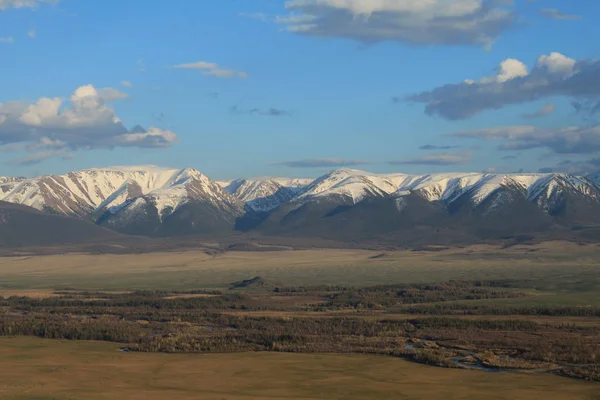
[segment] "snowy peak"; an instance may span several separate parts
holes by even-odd
[[[27,179],[23,177],[0,177],[0,199],[7,193],[13,190],[16,185],[25,180]]]
[[[65,175],[49,175],[36,178],[16,180],[0,185],[4,188],[0,194],[0,200],[26,205],[41,210],[51,210],[62,214],[82,216],[105,210],[115,211],[123,207],[129,200],[142,196],[151,196],[158,200],[159,207],[176,207],[183,199],[192,198],[212,199],[226,196],[221,188],[195,169],[173,169],[150,166],[122,167],[96,168],[72,172]]]
[[[396,192],[398,188],[391,176],[371,174],[363,171],[351,169],[337,169],[317,179],[300,192],[296,198],[297,201],[334,196],[349,199],[355,204],[368,197],[384,196]]]
[[[269,180],[273,181],[277,183],[283,187],[295,193],[297,193],[312,183],[315,180],[311,178],[289,178],[275,177],[273,178],[263,178],[263,180]]]
[[[585,199],[593,202],[600,203],[600,188],[593,182],[585,177],[580,177],[568,174],[550,174],[539,180],[529,188],[528,195],[528,200],[532,201],[544,210],[552,214],[562,207],[568,196],[574,196]]]
[[[408,177],[398,188],[399,191],[408,191],[417,193],[429,201],[435,201],[450,202],[479,183],[484,176],[483,174],[432,174],[434,175],[414,176]]]
[[[117,193],[122,193],[109,209],[112,213],[123,212],[130,214],[136,214],[132,211],[143,205],[151,205],[155,207],[161,220],[172,214],[185,204],[205,202],[210,204],[216,208],[228,212],[233,212],[237,208],[241,208],[240,202],[229,194],[219,185],[195,169],[187,169],[174,171],[170,176],[162,177],[154,189],[144,193],[144,189],[140,192],[138,183],[130,180]],[[127,191],[125,196],[125,188]]]
[[[229,193],[240,200],[245,203],[248,208],[256,212],[268,212],[293,199],[296,194],[312,182],[312,179],[296,178],[264,177],[266,178],[246,179],[239,179],[231,181],[222,181],[216,182],[221,186]]]
[[[268,212],[291,200],[296,195],[294,191],[281,185],[277,180],[268,178],[263,180],[236,180],[229,183],[224,189],[245,203],[247,207],[256,212]]]
[[[401,196],[414,193],[430,202],[441,203],[447,207],[457,201],[466,201],[474,207],[477,207],[490,197],[501,191],[512,192],[536,204],[546,212],[550,212],[553,204],[558,204],[566,193],[585,197],[593,201],[600,202],[600,188],[591,179],[565,174],[496,174],[474,173],[453,173],[418,175],[392,174],[375,174],[353,169],[337,169],[318,178],[304,189],[293,200],[298,202],[322,198],[338,199],[343,202],[349,200],[355,204],[367,198],[384,197],[388,195]],[[514,199],[514,196],[494,196],[495,207],[500,207],[503,199]]]
[[[0,200],[26,205],[42,210],[84,217],[93,216],[98,223],[126,233],[160,235],[181,232],[193,233],[227,229],[237,226],[256,226],[270,216],[289,213],[291,209],[319,213],[329,206],[358,205],[356,215],[381,205],[389,204],[388,197],[393,197],[396,205],[393,209],[402,213],[403,218],[425,215],[432,210],[449,216],[457,214],[498,217],[497,222],[513,215],[541,214],[541,219],[558,217],[581,224],[600,220],[600,189],[593,176],[583,177],[566,174],[508,174],[454,173],[415,175],[400,174],[377,174],[354,169],[340,169],[332,171],[316,179],[284,178],[273,177],[216,182],[194,169],[172,169],[149,166],[86,169],[62,175],[48,175],[35,178],[16,178],[0,177]],[[375,201],[358,204],[369,198]],[[391,212],[381,208],[378,213]],[[286,203],[291,207],[280,207]],[[387,216],[382,221],[388,223]]]

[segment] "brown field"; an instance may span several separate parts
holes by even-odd
[[[427,367],[394,358],[366,356],[259,353],[229,354],[147,354],[118,352],[118,345],[100,342],[75,342],[26,338],[0,338],[0,398],[9,400],[74,399],[208,399],[212,400],[289,399],[413,399],[442,400],[475,399],[498,400],[503,399],[588,400],[597,399],[600,392],[600,385],[553,376],[519,373],[488,373]]]
[[[5,297],[0,313],[4,320],[4,335],[21,335],[121,341],[116,343],[0,337],[0,399],[235,399],[563,399],[600,400],[600,386],[580,379],[600,379],[597,357],[589,361],[591,353],[600,355],[598,314],[582,316],[576,307],[594,310],[600,307],[600,254],[598,246],[556,242],[503,248],[486,245],[431,251],[381,251],[334,249],[206,254],[203,250],[133,254],[75,254],[0,257],[0,298]],[[465,297],[441,299],[439,304],[516,309],[515,314],[447,315],[436,324],[425,326],[430,316],[407,312],[405,302],[372,308],[354,307],[345,300],[322,308],[337,288],[324,292],[274,293],[272,289],[316,285],[367,287],[384,284],[487,280],[512,280],[516,286],[503,289],[510,294],[518,290],[522,295],[469,300]],[[497,365],[508,362],[502,356],[508,353],[520,372],[491,372],[433,367],[408,361],[413,356],[403,345],[409,336],[422,340],[438,340],[440,349],[416,351],[427,356],[416,361],[442,366],[463,350]],[[237,298],[228,289],[230,284],[260,276],[267,286],[250,288],[250,294]],[[556,366],[583,366],[585,371],[568,370],[576,380],[554,374],[526,372],[533,361],[537,371],[556,372]],[[519,307],[539,307],[553,311],[552,315],[520,315]],[[295,323],[291,338],[271,339],[278,332]],[[141,334],[145,338],[136,352],[118,352],[120,346],[135,346]],[[359,321],[354,328],[346,323],[343,335],[336,330],[344,320]],[[144,292],[131,293],[137,289],[159,290],[159,300]],[[570,314],[560,315],[553,307],[571,307]],[[46,333],[27,327],[41,322]],[[386,299],[366,288],[375,301]],[[378,334],[377,327],[384,325],[394,328]],[[106,327],[114,337],[108,340],[101,332]],[[411,306],[428,306],[416,297]],[[38,300],[9,299],[10,296],[26,296]],[[552,359],[554,367],[544,367],[544,358]],[[315,327],[331,334],[310,334]],[[535,353],[542,343],[549,353]],[[223,296],[210,294],[214,289],[223,290]],[[384,356],[389,348],[399,357]],[[496,329],[490,321],[508,325]],[[462,320],[456,327],[447,318]],[[575,354],[586,361],[569,360]],[[208,349],[198,350],[205,339]],[[261,328],[251,328],[248,318]],[[312,347],[305,350],[302,337]],[[162,354],[163,349],[181,354]],[[242,324],[247,331],[236,330]]]
[[[357,312],[354,310],[345,310],[322,312],[298,311],[283,311],[261,310],[259,311],[222,311],[223,314],[241,317],[295,318],[333,318],[345,316],[358,319],[363,319],[371,321],[390,320],[408,320],[416,318],[414,314],[395,314],[382,311],[369,311]],[[530,321],[540,324],[554,325],[569,324],[573,324],[579,326],[596,327],[600,327],[600,318],[564,316],[556,317],[552,316],[511,315],[509,319],[516,320]],[[461,315],[460,318],[467,320],[507,320],[507,315]]]
[[[179,294],[166,296],[163,298],[168,299],[181,299],[200,298],[204,298],[215,297],[215,295],[209,294],[200,293],[198,294]]]
[[[228,252],[216,255],[208,255],[203,250],[119,255],[115,254],[75,254],[11,257],[0,257],[0,290],[70,288],[94,290],[226,288],[232,282],[259,276],[278,284],[288,285],[311,284],[329,284],[366,286],[384,283],[411,282],[437,282],[452,279],[483,279],[504,278],[533,279],[558,278],[567,282],[571,276],[596,278],[600,257],[597,245],[580,246],[572,243],[555,242],[529,246],[518,246],[506,249],[487,245],[483,245],[432,252],[424,251],[391,251],[383,254],[379,251],[331,249],[276,252]]]
[[[35,298],[45,298],[54,297],[58,296],[54,292],[54,290],[47,289],[37,290],[0,290],[0,297],[4,297],[7,298],[13,296],[21,296]]]

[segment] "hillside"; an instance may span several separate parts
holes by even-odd
[[[41,246],[90,243],[108,241],[118,241],[122,235],[83,220],[70,217],[43,213],[30,207],[0,201],[0,248],[9,248],[33,246]]]

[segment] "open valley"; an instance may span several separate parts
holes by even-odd
[[[596,246],[561,242],[503,247],[484,245],[423,251],[384,251],[325,249],[254,252],[224,251],[217,254],[191,250],[138,254],[82,254],[8,256],[0,258],[0,350],[0,397],[10,399],[145,398],[216,399],[388,399],[597,399],[600,394],[600,340],[600,257]],[[97,378],[88,386],[90,375]]]

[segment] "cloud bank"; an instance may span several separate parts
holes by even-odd
[[[289,14],[276,18],[277,22],[286,26],[288,31],[302,35],[335,38],[345,38],[367,43],[374,43],[384,41],[393,41],[413,45],[471,45],[488,47],[516,23],[516,16],[511,7],[512,1],[500,0],[339,0],[293,0],[286,3]]]
[[[76,89],[67,102],[59,98],[41,98],[31,104],[15,101],[0,103],[0,147],[30,152],[23,163],[30,164],[59,155],[64,155],[72,151],[82,149],[109,149],[118,147],[159,148],[169,147],[179,140],[175,133],[155,127],[145,129],[137,125],[129,131],[107,103],[127,97],[125,93],[111,88],[97,89],[92,85],[85,85]]]
[[[508,105],[525,103],[555,96],[570,97],[579,102],[594,101],[600,100],[600,61],[593,59],[584,59],[577,61],[557,52],[539,56],[531,71],[520,60],[508,59],[500,63],[496,75],[478,80],[468,80],[455,84],[449,84],[427,91],[408,96],[405,101],[424,104],[426,114],[440,116],[447,119],[456,120],[468,118],[487,110],[499,109]]]
[[[544,129],[528,125],[514,126],[496,127],[477,130],[463,131],[448,134],[447,136],[503,142],[499,145],[499,150],[525,150],[541,148],[547,148],[558,154],[592,154],[600,151],[600,125],[581,127],[574,126],[561,128],[549,129]]]

